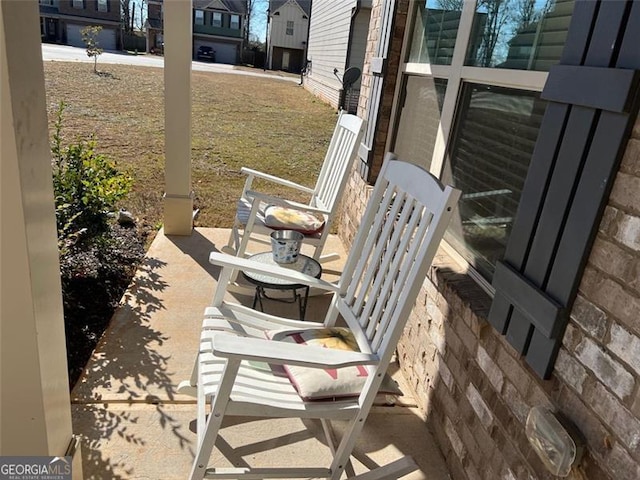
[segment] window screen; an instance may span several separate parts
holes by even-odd
[[[454,127],[452,145],[445,162],[443,180],[462,190],[462,196],[459,202],[458,209],[445,238],[454,248],[488,280],[492,278],[496,261],[502,259],[511,229],[546,104],[539,97],[539,93],[492,86],[468,83],[463,87],[458,116]]]

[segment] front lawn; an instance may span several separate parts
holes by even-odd
[[[195,225],[210,227],[228,227],[232,226],[235,202],[244,182],[239,170],[243,165],[265,171],[312,186],[323,159],[336,119],[335,111],[293,82],[242,75],[192,72],[192,181],[195,194],[195,208],[201,209]],[[64,129],[67,136],[96,136],[97,151],[117,161],[120,168],[129,171],[134,180],[133,191],[124,205],[150,229],[157,230],[162,221],[162,196],[164,192],[164,137],[163,70],[155,68],[97,64],[100,74],[94,74],[91,65],[78,63],[44,62],[49,119],[52,126],[60,100],[66,103]]]
[[[120,204],[137,218],[137,229],[121,228],[111,222],[108,231],[94,238],[80,233],[77,243],[66,249],[61,258],[61,270],[70,384],[73,386],[109,321],[143,254],[142,244],[145,238],[151,239],[162,223],[162,196],[164,192],[164,138],[163,69],[98,64],[99,74],[94,74],[91,64],[46,62],[44,66],[50,129],[52,133],[61,100],[65,104],[62,133],[62,144],[76,144],[93,136],[96,143],[95,151],[115,161],[119,170],[127,172],[133,179],[132,191]],[[325,153],[336,119],[335,112],[296,84],[275,79],[236,75],[192,72],[192,182],[195,195],[194,207],[200,210],[195,226],[228,227],[232,225],[236,201],[244,182],[239,169],[246,166],[310,185],[314,183]]]

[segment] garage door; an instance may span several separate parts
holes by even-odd
[[[98,35],[97,39],[98,41],[98,46],[104,50],[116,50],[116,31],[113,29],[109,29],[103,28]],[[82,39],[81,29],[87,26],[85,25],[71,24],[67,24],[67,44],[78,47],[86,47],[86,46]]]
[[[196,52],[200,46],[210,46],[216,53],[216,63],[237,64],[236,44],[220,43],[212,42],[208,41],[204,41],[196,40],[194,43],[194,52]]]

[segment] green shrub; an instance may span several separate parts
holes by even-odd
[[[105,230],[108,218],[108,212],[114,210],[118,202],[129,193],[132,183],[131,176],[118,170],[115,163],[103,155],[96,152],[96,143],[94,139],[79,140],[66,146],[62,146],[62,136],[63,112],[66,105],[61,101],[57,114],[54,129],[52,148],[53,166],[53,179],[58,237],[62,247],[69,243],[73,243],[83,234],[96,234]]]
[[[51,148],[53,181],[60,256],[60,268],[70,386],[74,385],[105,328],[144,254],[144,239],[134,224],[123,226],[112,220],[108,214],[116,209],[118,203],[129,193],[132,183],[130,176],[118,170],[115,163],[96,151],[95,139],[77,140],[63,147],[62,127],[65,104],[61,102],[57,112]]]

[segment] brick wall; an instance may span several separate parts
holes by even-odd
[[[454,479],[554,479],[531,449],[524,433],[524,423],[531,406],[546,406],[560,412],[573,422],[585,437],[587,451],[580,466],[571,471],[570,479],[637,480],[640,476],[640,121],[637,121],[619,171],[584,274],[552,378],[546,381],[540,380],[505,340],[486,321],[491,298],[443,252],[439,253],[410,318],[398,348],[400,363],[444,455]],[[355,170],[350,177],[339,233],[350,244],[371,189]],[[361,98],[359,115],[366,117],[366,99]],[[362,86],[366,93],[366,74]]]

